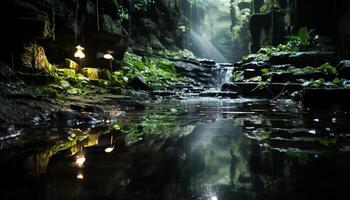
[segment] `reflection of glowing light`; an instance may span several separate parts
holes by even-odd
[[[105,150],[106,153],[110,153],[114,150],[113,139],[113,135],[111,135],[110,143],[110,147],[107,147]]]
[[[77,50],[74,55],[74,57],[81,58],[79,59],[85,58],[85,54],[83,52],[84,48],[79,45],[76,47]]]
[[[114,149],[114,147],[109,147],[105,149],[106,154],[107,153],[111,153]]]
[[[81,180],[85,178],[84,177],[82,173],[78,173],[76,177],[78,177],[76,178]]]
[[[214,196],[213,197],[212,195],[211,200],[218,200],[218,197]]]
[[[316,130],[311,130],[307,132],[311,133],[309,134],[316,134]]]
[[[76,162],[75,162],[78,167],[82,167],[86,160],[86,159],[82,154],[81,156],[77,156]]]

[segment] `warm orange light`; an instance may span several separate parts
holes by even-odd
[[[84,155],[80,155],[78,156],[77,157],[75,163],[78,167],[83,167],[84,163],[85,163],[86,159]]]
[[[74,57],[80,58],[81,59],[85,58],[85,55],[83,51],[85,49],[81,46],[80,45],[76,46],[77,51],[75,52]]]
[[[78,177],[76,178],[81,180],[84,179],[84,175],[82,173],[78,173],[76,177]]]

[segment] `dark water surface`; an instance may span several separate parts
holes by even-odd
[[[343,110],[303,110],[291,101],[239,100],[198,99],[182,101],[167,101],[150,103],[149,109],[128,111],[119,121],[113,122],[108,126],[97,127],[93,125],[70,128],[53,128],[21,129],[10,127],[2,136],[0,142],[0,199],[33,199],[62,200],[77,199],[150,200],[157,199],[162,200],[193,199],[197,200],[304,199],[348,199],[350,191],[350,118],[348,112]]]

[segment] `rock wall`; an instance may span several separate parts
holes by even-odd
[[[25,44],[33,43],[43,47],[50,62],[57,64],[62,64],[66,58],[78,61],[74,57],[75,47],[78,45],[85,47],[85,54],[84,65],[98,67],[109,66],[109,62],[102,58],[106,52],[111,52],[116,60],[122,59],[125,52],[130,47],[139,53],[150,53],[150,49],[155,50],[163,50],[167,48],[177,49],[181,40],[182,35],[177,30],[178,25],[182,19],[178,6],[177,1],[163,0],[157,1],[146,9],[142,10],[138,10],[135,5],[131,5],[129,1],[123,0],[11,0],[2,0],[0,3],[0,22],[3,28],[0,40],[2,45],[0,51],[0,60],[4,61],[7,65],[13,67],[17,70],[23,67],[24,63],[20,59],[27,50]],[[121,19],[122,10],[127,19]],[[30,66],[33,68],[40,68],[43,66]]]

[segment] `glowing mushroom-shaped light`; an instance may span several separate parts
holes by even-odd
[[[114,60],[114,58],[110,53],[106,53],[106,55],[105,53],[103,57],[108,60]]]
[[[85,55],[83,51],[84,49],[85,48],[79,45],[75,47],[77,48],[75,49],[77,49],[74,55],[74,57],[81,59],[85,58]]]
[[[113,52],[111,51],[107,51],[106,55],[105,53],[103,57],[103,58],[107,60],[109,60],[110,70],[112,70],[112,62],[114,59],[113,54],[112,56]]]
[[[110,153],[115,150],[113,149],[115,148],[113,144],[113,135],[111,135],[110,146],[105,149],[104,151],[107,153]]]

